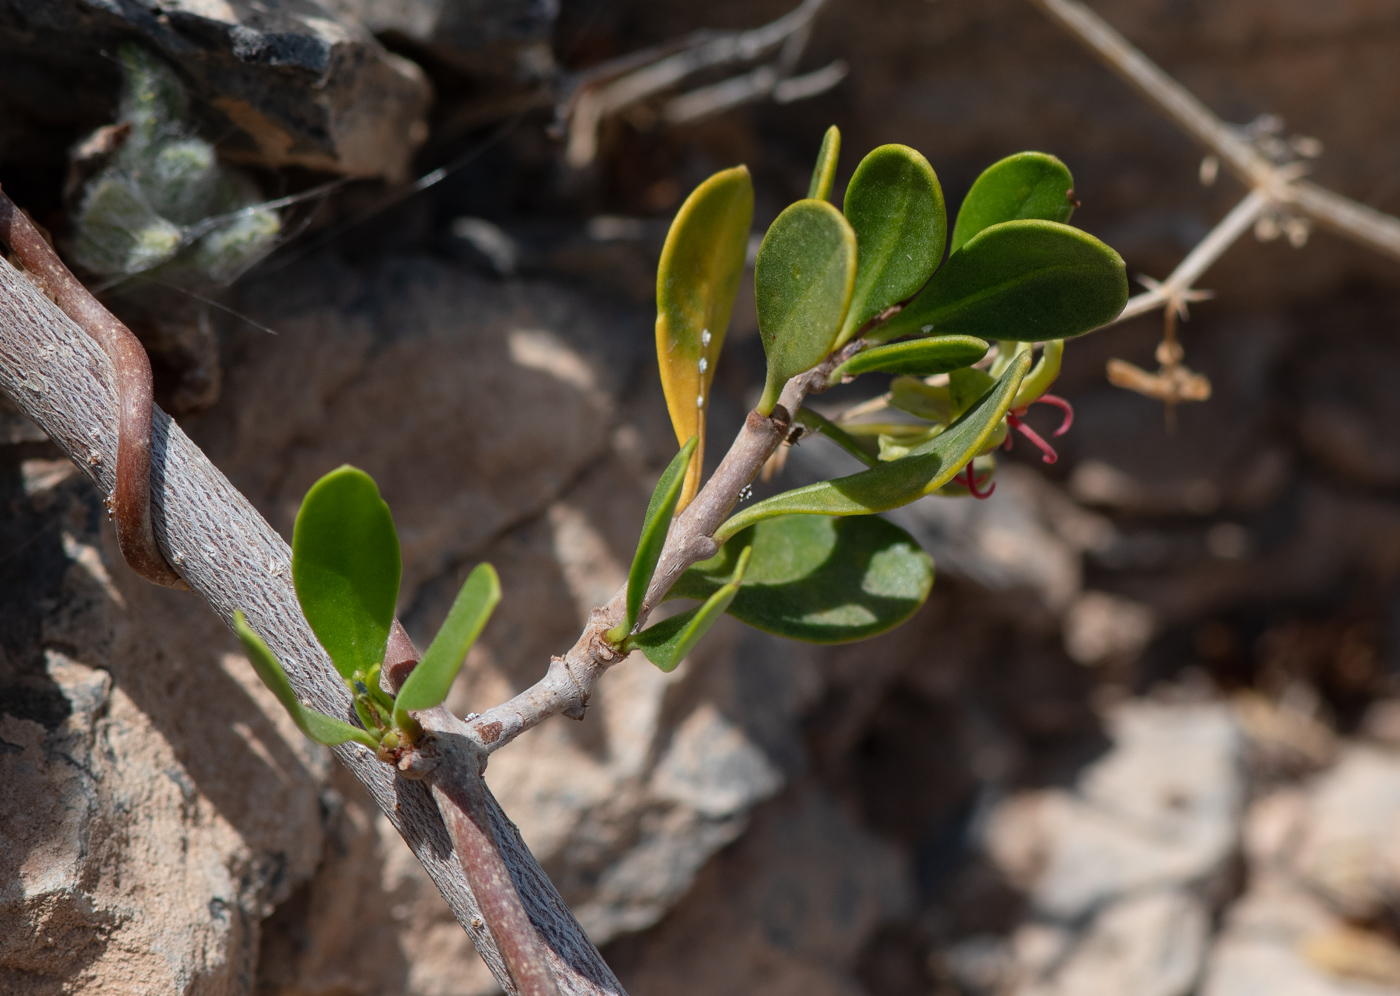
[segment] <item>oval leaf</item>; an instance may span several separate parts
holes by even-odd
[[[1072,337],[1102,326],[1117,317],[1127,300],[1128,288],[1124,262],[1114,250],[1085,232],[1059,223],[1037,220],[1004,222],[985,229],[950,256],[918,298],[867,337],[878,342],[909,334],[958,333],[989,339],[1032,341]]]
[[[826,132],[820,147],[815,167],[809,184],[808,199],[829,200],[831,190],[834,182],[840,149],[841,136],[838,128],[834,124]]]
[[[680,501],[682,510],[698,490],[704,452],[705,418],[711,382],[744,270],[753,210],[753,189],[747,168],[742,165],[713,175],[691,193],[676,216],[667,235],[658,267],[656,341],[663,390],[679,444],[694,435],[699,438]]]
[[[433,708],[445,700],[468,652],[480,634],[501,598],[499,578],[491,564],[481,563],[473,570],[464,583],[442,626],[419,662],[410,673],[395,699],[393,712],[395,725],[402,729],[412,729],[409,712]]]
[[[764,237],[755,266],[755,287],[759,329],[768,364],[766,386],[757,409],[763,416],[771,413],[787,380],[817,364],[831,351],[851,297],[856,272],[857,254],[855,233],[840,212],[825,201],[807,199],[793,203],[779,215]]]
[[[917,292],[935,270],[943,256],[946,231],[946,212],[942,191],[934,170],[920,153],[904,145],[884,145],[872,151],[860,162],[847,188],[844,201],[844,213],[856,234],[858,246],[857,274],[852,299],[835,345],[843,344],[870,319]]]
[[[790,513],[845,515],[864,515],[899,507],[939,489],[975,457],[1002,420],[1030,363],[1029,354],[1018,354],[1002,378],[971,409],[940,434],[910,449],[909,455],[853,475],[789,491],[757,503],[723,523],[713,536],[720,543],[755,523]]]
[[[737,593],[749,559],[749,550],[743,550],[738,556],[737,564],[727,582],[723,583],[699,606],[658,623],[632,638],[631,645],[641,649],[650,661],[664,672],[673,671],[729,606]]]
[[[297,698],[283,668],[262,639],[248,626],[246,618],[241,611],[236,611],[234,617],[234,629],[244,647],[246,655],[265,686],[274,694],[301,731],[314,742],[332,747],[350,741],[355,741],[373,749],[377,746],[376,740],[365,730],[343,721],[306,708]]]
[[[292,575],[298,598],[311,628],[339,671],[349,682],[357,669],[366,672],[382,662],[389,630],[393,620],[401,572],[400,550],[392,516],[371,477],[348,464],[322,477],[308,492],[297,515],[293,539]]]
[[[676,455],[659,480],[649,501],[633,562],[629,573],[626,606],[626,616],[623,624],[607,635],[616,644],[631,633],[665,544],[671,520],[675,512],[681,492],[684,471],[698,443],[698,437],[692,436]]]
[[[731,615],[756,628],[790,638],[819,643],[842,643],[868,638],[898,626],[912,615],[927,597],[935,579],[932,560],[908,533],[876,515],[849,518],[815,515],[792,515],[763,521],[731,537],[716,557],[690,568],[671,591],[674,596],[700,598],[721,585],[739,551],[751,545],[753,553],[745,578],[728,610]]]
[[[989,344],[984,340],[970,336],[937,336],[869,348],[857,354],[836,368],[829,379],[830,384],[839,383],[843,376],[854,376],[867,372],[881,372],[923,377],[967,367],[983,358],[989,349]]]
[[[987,168],[974,183],[960,207],[955,225],[950,249],[955,252],[974,236],[992,225],[1011,220],[1034,219],[1068,223],[1074,209],[1072,176],[1064,163],[1054,156],[1037,152],[1024,152],[1007,157]]]

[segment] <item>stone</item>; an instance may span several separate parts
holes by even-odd
[[[1392,753],[1358,745],[1345,750],[1334,768],[1320,775],[1310,790],[1304,827],[1289,863],[1297,879],[1331,905],[1339,914],[1360,922],[1395,914],[1400,893],[1400,845],[1393,831],[1400,820],[1400,759]]]
[[[320,476],[345,462],[373,475],[395,515],[405,566],[400,605],[408,607],[419,585],[512,527],[542,512],[577,475],[606,454],[616,394],[648,340],[640,324],[581,295],[552,285],[524,282],[500,284],[428,257],[400,257],[362,272],[324,261],[250,282],[238,304],[277,336],[244,325],[231,333],[224,389],[239,400],[189,423],[191,434],[212,459],[288,539],[304,493]]]
[[[703,869],[693,889],[643,943],[618,942],[607,953],[628,991],[636,996],[687,996],[723,992],[759,992],[784,996],[856,996],[862,991],[852,972],[856,956],[879,923],[907,912],[911,902],[909,872],[891,846],[853,822],[835,802],[809,783],[799,784],[755,811],[751,831]]]
[[[118,554],[97,493],[66,459],[21,458],[23,449],[0,449],[0,492],[6,505],[5,549],[19,553],[0,562],[0,881],[0,990],[22,996],[68,992],[245,994],[253,974],[262,919],[316,868],[321,849],[320,789],[330,755],[304,739],[237,651],[236,642],[207,607],[189,594],[156,588],[135,577]]]
[[[1066,653],[1081,665],[1098,665],[1113,661],[1132,663],[1146,647],[1154,634],[1155,622],[1152,610],[1146,605],[1105,592],[1089,591],[1079,596],[1070,607],[1064,619],[1064,637]]]
[[[100,55],[125,40],[137,39],[176,66],[209,119],[209,131],[220,136],[219,152],[226,158],[270,168],[297,167],[355,177],[406,178],[413,152],[427,136],[426,114],[432,91],[417,65],[388,52],[355,22],[340,19],[311,0],[178,0],[157,4],[149,0],[117,3],[106,0],[5,0],[0,10],[0,73],[22,81],[36,75],[57,74],[69,87],[95,91],[100,100],[115,92],[115,68]],[[43,94],[20,82],[7,88],[19,110],[44,117]]]
[[[1073,790],[1045,789],[1015,794],[991,811],[983,840],[993,864],[1027,895],[1028,913],[1010,937],[1010,961],[972,963],[971,970],[989,973],[1020,996],[1134,993],[1183,996],[1192,990],[1206,955],[1213,907],[1225,889],[1237,843],[1244,790],[1243,741],[1229,709],[1224,704],[1129,701],[1115,706],[1106,717],[1112,748],[1080,773]]]
[[[408,39],[456,67],[479,76],[495,76],[533,81],[545,77],[555,68],[550,43],[559,10],[559,0],[324,0],[325,6],[362,24],[367,30],[386,37]]]

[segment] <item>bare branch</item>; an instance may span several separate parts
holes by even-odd
[[[1151,102],[1170,116],[1180,127],[1220,158],[1221,162],[1251,189],[1263,191],[1274,201],[1291,206],[1336,233],[1400,260],[1400,220],[1337,194],[1288,173],[1288,166],[1278,166],[1219,118],[1188,90],[1148,59],[1089,8],[1077,0],[1031,0],[1093,51],[1105,64],[1131,84]]]
[[[673,100],[664,113],[669,121],[690,121],[771,93],[790,75],[803,49],[811,22],[828,0],[804,0],[798,7],[771,23],[741,32],[700,32],[653,50],[632,54],[583,74],[557,113],[561,124],[568,124],[567,163],[579,169],[596,158],[599,128],[606,118],[681,83],[686,78],[707,69],[748,62],[783,44],[777,63]],[[834,76],[832,67],[825,68],[823,77],[808,80],[784,92],[788,101],[819,93],[839,82],[845,70]]]
[[[235,609],[243,610],[287,670],[295,692],[312,708],[353,721],[349,693],[305,621],[291,581],[290,548],[169,417],[155,408],[151,438],[152,526],[157,545],[190,585],[228,623]],[[120,412],[117,372],[101,348],[12,266],[0,259],[0,387],[106,494],[115,483]],[[334,751],[362,782],[420,860],[501,985],[512,994],[516,986],[467,879],[427,783],[406,779],[353,743]],[[515,889],[545,946],[545,956],[561,993],[600,996],[624,991],[485,787],[479,800]],[[433,733],[460,735],[466,727],[449,715]]]

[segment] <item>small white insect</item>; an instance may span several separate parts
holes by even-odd
[[[698,364],[699,372],[703,375],[707,371],[708,365],[708,361],[706,357],[701,357]]]
[[[753,493],[751,485],[745,485],[739,494],[738,499],[739,502],[743,502],[752,498]]]
[[[697,407],[702,408],[705,400],[703,394],[697,396]]]
[[[920,332],[926,333],[930,333],[933,329],[933,324],[923,325]]]
[[[707,329],[703,329],[701,336],[701,341],[703,346],[708,347],[711,341],[711,332]]]

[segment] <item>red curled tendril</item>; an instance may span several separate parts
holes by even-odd
[[[980,500],[990,497],[994,491],[996,485],[994,481],[985,491],[979,491],[978,487],[989,478],[985,474],[979,481],[976,477],[973,465],[970,461],[967,466],[953,478],[953,482],[965,486],[973,497]]]
[[[1066,399],[1050,394],[1044,394],[1036,401],[1048,404],[1060,409],[1064,417],[1061,425],[1054,431],[1053,436],[1058,437],[1063,436],[1072,427],[1074,420],[1074,411],[1072,406]]]
[[[1008,412],[1007,417],[1008,425],[1023,435],[1041,450],[1043,462],[1049,465],[1057,462],[1058,456],[1053,447],[1031,428],[1014,412]]]

